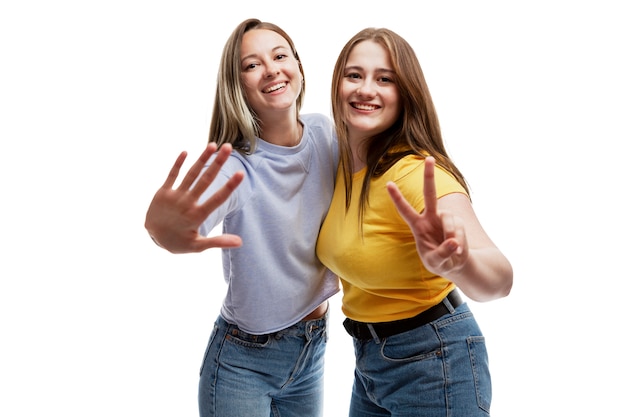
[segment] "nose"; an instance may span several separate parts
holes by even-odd
[[[359,86],[356,91],[356,92],[359,96],[366,97],[371,97],[375,95],[375,90],[373,86],[371,81],[367,80],[363,80],[363,81]]]
[[[266,78],[271,78],[279,74],[279,70],[277,65],[275,63],[271,63],[266,66],[266,75],[265,73]]]

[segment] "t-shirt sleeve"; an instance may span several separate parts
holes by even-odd
[[[405,198],[418,212],[422,212],[424,208],[423,186],[424,182],[424,159],[412,157],[407,157],[397,163],[397,173],[394,181],[399,188]],[[463,186],[449,172],[437,165],[435,167],[435,184],[437,197],[439,198],[452,193],[461,193],[467,196],[467,193]]]

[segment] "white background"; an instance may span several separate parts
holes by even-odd
[[[307,3],[292,1],[152,1],[142,0],[77,1],[4,1],[0,7],[0,215],[0,416],[196,416],[198,369],[224,290],[218,250],[195,255],[172,255],[154,246],[143,228],[145,210],[179,152],[186,149],[194,160],[205,146],[220,52],[229,33],[244,18],[254,17],[280,24],[294,39],[303,62],[308,84],[304,111],[330,114],[330,78],[336,56],[349,37],[366,26],[387,26],[406,38],[416,50],[435,100],[448,150],[470,182],[476,210],[488,232],[514,264],[516,285],[508,298],[485,304],[470,303],[487,338],[494,386],[492,416],[617,415],[623,404],[622,387],[613,381],[624,373],[622,303],[624,245],[623,156],[625,101],[625,16],[617,1],[318,1]],[[341,327],[340,298],[334,297],[327,357],[326,416],[346,416],[351,386],[353,357],[350,340]]]

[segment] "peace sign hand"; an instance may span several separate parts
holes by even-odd
[[[227,248],[240,246],[242,242],[239,236],[226,234],[213,237],[204,237],[199,234],[198,230],[203,221],[220,205],[225,202],[234,190],[242,181],[244,176],[243,172],[237,172],[217,191],[204,203],[198,204],[199,199],[213,181],[233,150],[230,144],[225,144],[217,151],[216,143],[210,143],[199,158],[188,171],[178,188],[173,188],[187,154],[183,152],[179,155],[163,185],[155,194],[146,215],[145,226],[154,241],[160,246],[173,253],[182,253],[199,252],[214,247]],[[211,156],[217,152],[215,159],[205,171],[202,170]]]
[[[434,157],[427,157],[425,161],[424,178],[424,201],[425,207],[421,215],[405,199],[395,183],[391,182],[387,183],[387,189],[399,213],[411,229],[415,239],[418,253],[424,265],[430,272],[444,277],[460,269],[467,262],[469,255],[468,244],[462,219],[450,213],[437,211],[437,198],[434,174],[435,162]]]

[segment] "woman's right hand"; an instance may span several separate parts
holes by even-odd
[[[480,224],[467,195],[460,193],[451,193],[437,198],[435,179],[435,159],[430,156],[425,159],[424,180],[424,210],[420,214],[404,198],[399,188],[392,181],[387,184],[388,191],[398,211],[410,228],[415,238],[417,251],[425,267],[433,273],[451,280],[472,300],[482,302],[507,296],[510,292],[513,280],[513,270],[508,260],[491,240]]]
[[[226,200],[243,179],[244,173],[240,171],[235,173],[229,180],[204,203],[198,204],[199,199],[203,193],[213,181],[221,168],[232,152],[231,144],[224,144],[218,151],[216,143],[210,143],[185,176],[177,189],[173,188],[179,174],[181,167],[187,155],[186,151],[181,153],[174,164],[165,182],[155,194],[146,214],[145,226],[153,240],[160,246],[173,253],[185,253],[200,252],[212,247],[229,248],[241,246],[242,242],[240,236],[227,234],[211,237],[205,237],[199,234],[198,230],[201,224],[209,215],[213,211]],[[211,156],[217,152],[216,158],[205,171],[202,170]]]

